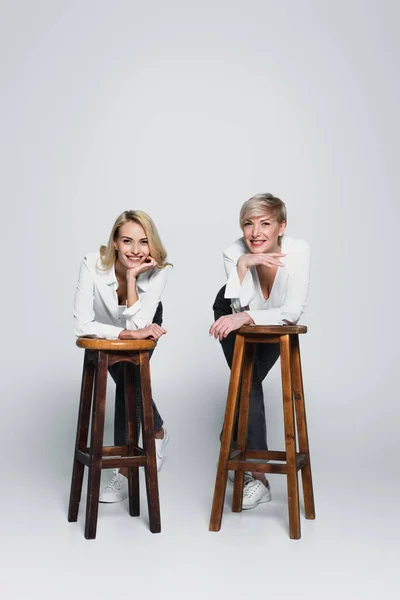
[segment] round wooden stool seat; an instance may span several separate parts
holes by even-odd
[[[250,325],[242,326],[239,330],[239,334],[252,335],[282,335],[303,334],[307,333],[307,326],[299,325],[301,326],[287,325],[282,326],[276,325],[270,326]]]
[[[76,345],[81,348],[88,350],[117,351],[128,351],[132,352],[137,351],[148,351],[154,349],[156,346],[156,342],[150,339],[138,340],[121,340],[119,339],[113,340],[94,338],[81,337],[76,340]]]

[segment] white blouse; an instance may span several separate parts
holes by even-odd
[[[100,252],[87,254],[81,264],[74,305],[74,335],[80,336],[111,339],[117,339],[123,329],[132,330],[141,329],[151,324],[162,294],[166,284],[170,267],[168,266],[162,269],[152,269],[138,276],[137,285],[138,301],[129,308],[119,306],[117,293],[118,283],[115,273],[114,265],[106,271],[99,269]]]
[[[240,312],[249,307],[247,311],[256,325],[279,325],[296,324],[304,311],[309,285],[310,259],[310,249],[308,243],[284,235],[282,239],[281,252],[287,255],[280,259],[284,266],[278,267],[272,289],[267,300],[263,296],[256,267],[250,267],[241,285],[236,266],[241,255],[249,252],[243,238],[237,239],[234,243],[224,250],[223,256],[227,280],[225,298],[231,299],[232,312]]]

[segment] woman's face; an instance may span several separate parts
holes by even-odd
[[[251,253],[259,253],[278,252],[280,251],[278,241],[279,236],[283,234],[286,226],[285,222],[279,223],[272,216],[270,213],[266,213],[261,216],[251,217],[245,220],[243,227],[243,235],[246,244]]]
[[[150,254],[147,237],[143,228],[137,222],[129,222],[119,227],[119,234],[117,239],[114,243],[114,247],[118,252],[118,260],[124,267],[129,268],[142,264]]]

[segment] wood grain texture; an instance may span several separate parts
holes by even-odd
[[[234,423],[238,393],[241,375],[244,350],[244,336],[237,334],[236,338],[227,399],[223,429],[220,450],[213,500],[209,529],[214,532],[220,531],[225,496],[228,472],[227,467],[232,441]]]
[[[250,396],[252,383],[255,350],[255,346],[245,342],[241,383],[239,410],[238,429],[237,448],[241,454],[241,460],[246,461],[246,448],[248,431],[249,411]],[[239,469],[235,474],[232,504],[232,512],[241,512],[242,508],[243,491],[244,487],[244,471]]]
[[[315,509],[309,446],[305,404],[301,363],[300,352],[298,336],[292,336],[291,357],[292,382],[295,405],[299,446],[300,453],[304,453],[307,459],[301,471],[302,479],[305,514],[307,519],[315,519]]]
[[[154,424],[149,363],[149,356],[147,352],[140,352],[140,375],[142,392],[143,438],[143,445],[147,458],[147,466],[145,466],[145,475],[150,527],[151,533],[159,533],[161,530],[161,523],[157,469],[154,430]]]
[[[280,326],[278,325],[265,326],[257,325],[246,325],[241,327],[238,331],[239,333],[247,336],[256,335],[278,335],[280,336],[296,334],[305,334],[307,331],[307,327],[302,325],[295,325],[297,326],[289,325]]]
[[[137,443],[138,445],[136,407],[136,391],[134,366],[130,364],[124,363],[124,370],[125,406],[126,412],[128,457],[135,457]],[[131,465],[128,470],[129,509],[130,516],[140,516],[140,500],[139,477],[139,471],[137,465]]]
[[[86,515],[85,534],[85,539],[94,539],[96,536],[100,483],[102,466],[102,453],[105,415],[106,401],[106,393],[108,370],[108,365],[107,354],[99,351],[97,368],[95,376],[95,385],[93,401],[93,409],[91,429],[90,452],[90,462],[88,478],[88,485]]]
[[[246,471],[264,473],[283,474],[287,474],[287,465],[286,461],[278,462],[271,462],[267,463],[263,462],[249,460],[248,453],[246,461],[235,459],[228,460],[227,468],[230,470],[241,471]],[[302,453],[296,453],[296,471],[302,469],[305,465],[307,461],[306,455]]]
[[[281,336],[277,335],[267,334],[269,335],[263,335],[259,334],[255,335],[247,335],[246,333],[246,343],[257,344],[279,344]]]
[[[286,452],[287,478],[289,521],[290,539],[301,539],[300,522],[299,497],[296,456],[296,442],[294,412],[290,353],[291,348],[289,335],[281,337],[280,345],[281,368],[284,420],[285,444]]]
[[[142,351],[154,349],[156,346],[156,342],[150,339],[142,340],[118,340],[120,339],[113,340],[93,338],[79,337],[76,341],[76,345],[80,348],[92,350],[105,351]]]
[[[139,455],[135,456],[111,457],[103,457],[102,464],[102,469],[116,469],[133,467],[134,468],[141,467],[145,467],[147,463],[147,459],[146,456]],[[139,516],[137,515],[130,515],[133,516]]]
[[[109,367],[117,363],[123,363],[121,362],[137,365],[139,364],[139,351],[107,351],[108,357],[108,361]]]
[[[77,455],[78,452],[86,449],[87,445],[93,389],[95,366],[89,359],[89,353],[85,352],[83,368],[80,399],[76,438],[70,496],[68,515],[68,522],[77,522],[83,481],[84,471],[84,463],[80,461]]]

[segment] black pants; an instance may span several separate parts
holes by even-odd
[[[247,447],[253,450],[267,450],[267,433],[264,400],[262,385],[264,379],[277,360],[280,353],[279,344],[256,344],[252,384],[250,397],[249,416]],[[224,298],[225,285],[217,294],[213,307],[215,321],[222,316],[232,314],[232,311],[230,299]],[[236,332],[232,332],[220,342],[227,362],[231,369],[232,363]],[[237,435],[238,415],[236,415],[234,438],[235,442]]]
[[[127,431],[126,420],[125,401],[124,368],[125,363],[118,363],[109,367],[109,372],[116,384],[114,423],[114,445],[126,445],[127,441]],[[142,421],[142,405],[141,396],[140,371],[138,365],[131,365],[135,370],[136,396],[136,407],[138,434],[140,429],[140,424]],[[154,430],[156,431],[163,426],[163,421],[153,400]],[[158,306],[152,322],[161,326],[163,310],[161,301]],[[149,357],[150,359],[154,350],[149,351]]]

